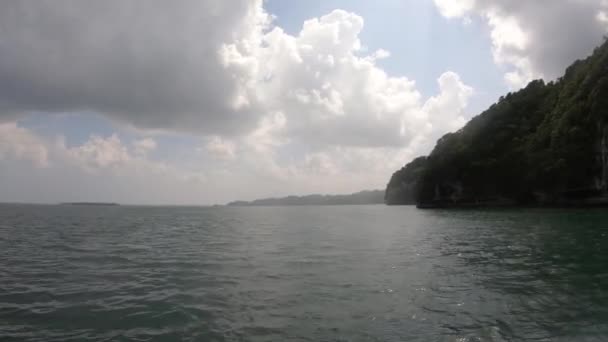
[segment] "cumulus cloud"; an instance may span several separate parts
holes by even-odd
[[[67,150],[72,157],[88,169],[104,168],[121,165],[129,162],[131,157],[127,150],[126,146],[123,145],[117,135],[112,135],[111,137],[105,138],[98,136],[92,136],[84,145],[73,148]]]
[[[461,17],[465,15],[474,8],[475,0],[435,0],[435,3],[439,10],[442,15],[448,18]]]
[[[212,136],[244,136],[259,129],[270,117],[284,117],[283,138],[304,140],[314,144],[345,146],[406,146],[426,123],[420,117],[421,96],[411,79],[389,76],[375,62],[390,55],[389,51],[379,50],[366,56],[362,52],[359,36],[364,26],[363,17],[340,10],[306,21],[297,35],[293,36],[271,25],[271,16],[264,11],[261,0],[202,1],[186,0],[169,4],[164,1],[25,1],[3,3],[0,12],[0,54],[4,56],[0,60],[0,116],[20,111],[61,112],[92,110],[141,128],[188,132]]]
[[[473,88],[466,85],[462,82],[459,75],[453,72],[446,72],[439,77],[438,81],[440,92],[439,94],[428,99],[421,110],[427,115],[427,121],[430,125],[431,129],[429,130],[427,139],[434,143],[439,137],[445,133],[457,130],[463,126],[467,122],[469,118],[464,111],[468,104],[470,98],[474,92]]]
[[[603,0],[520,1],[502,0],[434,0],[441,14],[448,18],[474,16],[480,16],[488,25],[493,46],[493,53],[495,62],[508,68],[504,79],[513,88],[521,87],[534,78],[554,79],[563,73],[564,69],[575,60],[587,56],[593,48],[602,42],[602,37],[607,31],[606,13],[607,3]]]
[[[156,149],[157,145],[156,141],[154,139],[150,138],[145,138],[138,140],[133,143],[135,154],[144,156],[148,154],[150,152]]]
[[[49,163],[47,146],[43,140],[28,130],[18,126],[14,123],[0,123],[0,160],[26,160],[32,162],[34,166],[41,167],[46,167]]]
[[[348,192],[384,186],[391,173],[416,156],[427,153],[442,134],[458,129],[471,117],[466,108],[474,92],[456,73],[448,71],[438,76],[439,93],[424,99],[414,80],[386,73],[377,61],[391,57],[389,50],[366,51],[360,37],[366,23],[361,16],[340,9],[306,21],[294,35],[274,25],[261,0],[182,0],[174,3],[158,0],[21,0],[0,3],[0,162],[3,172],[0,182],[2,199],[43,196],[68,200],[108,200],[135,202],[196,203],[310,192]],[[515,89],[535,77],[555,78],[573,60],[584,56],[600,42],[608,21],[605,0],[519,1],[497,0],[434,0],[437,7],[444,17],[464,19],[479,17],[488,25],[495,62],[505,67],[505,79]],[[93,136],[78,146],[68,146],[60,139],[52,142],[13,122],[18,113],[63,113],[83,110],[90,111],[137,128],[138,139],[128,144],[119,134]],[[186,133],[201,139],[198,150],[176,152],[191,159],[166,161],[153,159],[163,147],[151,137],[152,131]],[[31,186],[31,192],[23,191],[25,185]]]
[[[169,178],[177,182],[193,182],[206,183],[206,176],[199,170],[188,170],[185,166],[180,167],[150,158],[147,153],[156,147],[156,142],[149,138],[138,140],[131,146],[124,143],[116,133],[106,137],[93,135],[81,145],[69,147],[61,139],[50,147],[53,157],[64,164],[72,166],[92,175],[110,175],[128,178],[141,178],[150,180],[145,187],[154,187],[157,179]]]
[[[260,80],[254,84],[268,112],[283,116],[285,121],[282,133],[286,139],[305,141],[324,146],[382,147],[387,146],[398,147],[407,146],[426,124],[425,116],[421,114],[422,98],[413,81],[406,78],[390,76],[375,63],[378,59],[390,57],[388,51],[380,50],[366,56],[362,52],[359,36],[364,26],[363,18],[355,14],[340,10],[336,10],[324,16],[306,21],[297,35],[291,35],[276,27],[262,36],[261,43],[247,55],[231,52],[223,53],[227,68],[235,67],[249,79]]]
[[[410,143],[398,146],[362,146],[355,144],[347,145],[316,144],[305,139],[298,139],[293,136],[287,140],[285,134],[287,122],[285,115],[279,114],[267,119],[261,127],[249,136],[233,141],[212,138],[207,146],[210,153],[215,156],[224,154],[224,145],[228,144],[235,155],[229,163],[221,165],[222,175],[217,177],[232,179],[256,179],[248,187],[253,190],[257,187],[271,189],[266,195],[320,192],[331,192],[346,193],[368,188],[381,188],[386,182],[391,173],[416,156],[427,153],[434,146],[435,140],[448,131],[459,129],[469,117],[465,110],[474,90],[463,83],[457,73],[447,72],[438,77],[439,93],[412,109],[412,113],[420,123],[418,132],[410,138]]]

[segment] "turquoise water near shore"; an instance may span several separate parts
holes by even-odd
[[[195,341],[608,341],[608,211],[601,209],[577,210],[537,209],[479,210],[417,210],[412,207],[362,206],[317,207],[137,207],[0,205],[0,341],[81,341],[86,340]]]

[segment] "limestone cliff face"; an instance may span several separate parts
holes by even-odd
[[[541,80],[533,81],[525,88],[515,93],[509,93],[457,132],[447,134],[439,140],[429,156],[419,158],[395,173],[386,187],[385,201],[389,204],[417,204],[423,207],[446,206],[503,205],[608,205],[608,43],[604,42],[588,59],[577,61],[568,68],[562,78],[547,84]]]

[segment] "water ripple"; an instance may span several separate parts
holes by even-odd
[[[608,214],[603,211],[504,210],[498,211],[420,211],[406,207],[193,208],[24,206],[2,205],[0,209],[0,340],[5,341],[345,341],[597,341],[608,340],[608,268]]]

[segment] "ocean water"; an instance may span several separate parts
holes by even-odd
[[[168,207],[92,207],[4,205],[0,208],[0,341],[460,341],[608,341],[608,210],[545,210],[421,211],[411,207],[361,206],[326,207],[194,208]]]

